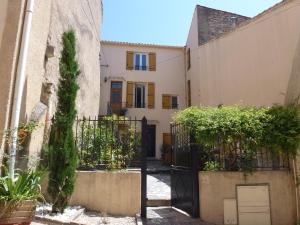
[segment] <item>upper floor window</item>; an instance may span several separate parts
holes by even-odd
[[[152,71],[156,71],[156,53],[151,52],[149,53],[143,53],[139,52],[127,51],[126,60],[126,69],[129,70],[133,70]]]
[[[134,69],[137,70],[147,70],[149,66],[148,65],[148,55],[145,53],[134,53]]]

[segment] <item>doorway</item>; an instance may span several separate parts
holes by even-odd
[[[147,157],[155,157],[156,155],[156,125],[148,125],[148,134],[149,142],[148,146]]]

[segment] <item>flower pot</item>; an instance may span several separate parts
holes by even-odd
[[[33,219],[35,215],[36,203],[35,201],[24,201],[15,205],[9,206],[9,204],[5,206],[4,204],[0,204],[0,225],[29,225]]]

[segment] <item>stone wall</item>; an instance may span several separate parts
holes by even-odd
[[[205,43],[214,38],[216,38],[220,36],[225,33],[229,32],[233,30],[237,27],[243,22],[249,19],[248,17],[243,16],[219,10],[209,8],[198,5],[197,7],[198,21],[198,44],[201,45]]]

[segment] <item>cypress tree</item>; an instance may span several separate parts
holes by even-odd
[[[74,141],[73,126],[76,116],[75,103],[78,89],[77,78],[80,73],[78,64],[76,60],[76,41],[74,31],[72,30],[63,33],[62,39],[63,49],[61,52],[61,56],[59,66],[60,77],[58,89],[58,100],[57,111],[56,111],[52,126],[49,143],[49,171],[50,169],[48,192],[53,200],[52,212],[63,212],[73,192],[74,188],[76,167],[77,165],[77,150]]]

